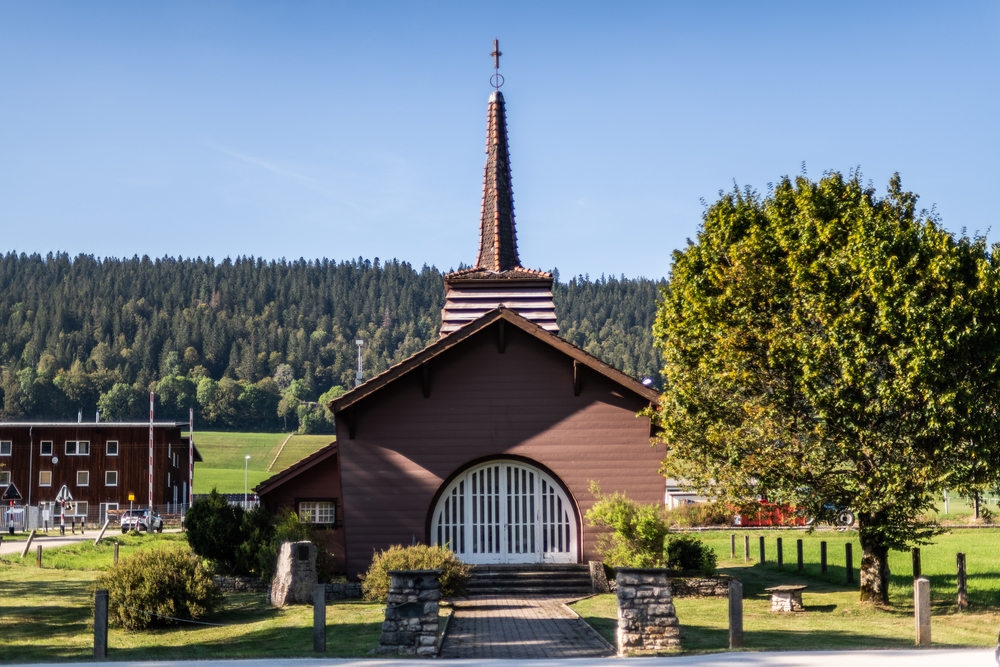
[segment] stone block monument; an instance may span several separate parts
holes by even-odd
[[[308,541],[285,542],[281,545],[274,576],[271,585],[270,602],[273,606],[280,607],[292,604],[312,604],[313,589],[317,582],[317,573],[316,568],[317,550],[314,544]]]

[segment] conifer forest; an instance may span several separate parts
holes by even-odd
[[[147,420],[149,391],[156,392],[156,418],[186,421],[193,407],[198,428],[332,432],[332,418],[323,405],[353,385],[357,361],[356,339],[363,339],[364,374],[367,379],[416,352],[437,338],[444,297],[443,273],[434,267],[415,268],[406,262],[357,260],[269,261],[243,257],[216,262],[210,259],[98,258],[57,253],[26,255],[11,252],[0,257],[0,416],[4,420],[76,419],[81,412],[84,420]],[[659,387],[660,357],[653,347],[651,329],[664,280],[579,277],[561,283],[556,272],[555,299],[562,337],[637,379],[650,378]]]

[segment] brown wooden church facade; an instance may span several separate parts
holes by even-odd
[[[287,506],[329,529],[325,537],[342,571],[354,578],[367,569],[374,552],[396,544],[445,544],[470,563],[573,563],[596,559],[597,532],[583,518],[595,500],[589,487],[596,482],[604,492],[621,492],[641,503],[663,503],[665,481],[658,471],[664,447],[652,445],[650,419],[636,415],[659,399],[657,393],[559,337],[551,293],[552,275],[520,267],[517,254],[503,96],[498,91],[490,98],[480,249],[476,267],[448,275],[441,337],[422,351],[333,401],[330,406],[336,417],[337,441],[256,487],[261,500],[272,512]]]

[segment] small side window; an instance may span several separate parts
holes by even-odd
[[[5,487],[10,485],[11,475],[10,471],[0,471],[0,487]]]
[[[118,441],[108,441],[106,445],[106,456],[117,456],[118,454],[119,445]]]
[[[107,486],[117,486],[118,482],[118,472],[113,470],[109,470],[105,472],[106,477],[105,484]]]
[[[47,487],[51,486],[52,482],[52,471],[40,471],[39,476],[39,486],[43,487]]]
[[[77,486],[89,486],[89,471],[77,471]]]
[[[41,441],[40,446],[40,456],[52,456],[53,452],[53,445],[52,441]]]
[[[0,441],[0,456],[12,456],[12,441]]]

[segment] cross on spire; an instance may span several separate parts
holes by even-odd
[[[503,85],[504,81],[503,76],[499,74],[499,58],[503,55],[499,48],[499,44],[498,39],[494,39],[494,51],[489,55],[493,56],[495,73],[490,80],[491,84],[497,91]]]

